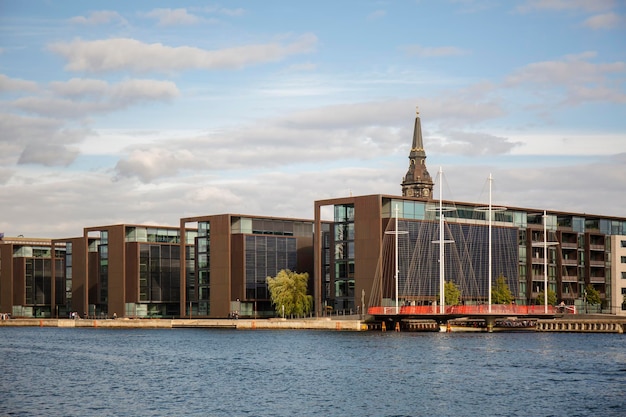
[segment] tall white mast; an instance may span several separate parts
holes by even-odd
[[[439,213],[440,217],[439,222],[439,250],[440,284],[440,310],[441,314],[445,313],[445,280],[444,255],[445,255],[444,248],[444,216],[442,202],[443,180],[443,172],[442,167],[440,167],[439,174],[439,184],[440,188],[439,195]]]
[[[489,232],[488,243],[489,246],[488,251],[488,263],[489,261],[488,270],[488,310],[490,314],[492,310],[492,179],[493,181],[491,172],[489,175],[489,207],[488,211],[489,219],[489,227],[488,234]]]
[[[535,247],[543,247],[544,253],[544,260],[543,264],[544,268],[544,314],[548,314],[548,249],[549,246],[554,246],[558,245],[558,242],[554,241],[549,242],[547,239],[547,222],[548,218],[546,209],[544,210],[542,218],[543,220],[543,243],[533,243],[532,246]]]
[[[543,219],[544,257],[544,314],[548,314],[548,284],[547,261],[548,256],[547,249],[548,244],[547,239],[547,215],[546,210],[544,210]]]
[[[398,219],[399,211],[398,204],[396,204],[395,209],[395,300],[396,314],[399,314],[399,304],[398,289],[399,267],[398,242],[399,244],[398,234],[399,236],[398,227]]]

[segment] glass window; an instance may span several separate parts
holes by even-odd
[[[585,231],[585,219],[580,217],[573,217],[572,222],[572,226],[574,230],[575,231],[579,233],[584,233]]]
[[[585,222],[585,228],[588,230],[598,230],[600,226],[599,223],[600,223],[598,219],[586,219]]]
[[[335,211],[335,222],[348,222],[354,220],[354,205],[334,205]]]
[[[208,235],[209,226],[209,222],[198,222],[198,236],[204,236]]]
[[[413,202],[413,203],[415,207],[415,217],[413,218],[420,220],[424,220],[425,218],[425,203],[419,202]]]
[[[622,248],[626,248],[626,240],[621,240],[620,245]]]
[[[517,226],[521,228],[526,228],[527,226],[527,213],[525,212],[513,212],[513,222],[515,226]]]
[[[626,256],[621,256],[621,262],[622,264],[626,264]]]
[[[415,219],[415,205],[413,202],[409,201],[404,201],[403,204],[403,218]]]

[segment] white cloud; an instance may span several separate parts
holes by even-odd
[[[116,11],[110,11],[105,10],[101,11],[95,11],[91,12],[88,16],[76,16],[69,19],[70,22],[75,24],[92,25],[98,25],[107,24],[113,22],[118,22],[123,24],[127,23],[125,19]]]
[[[190,69],[209,69],[241,68],[252,65],[281,60],[291,55],[312,52],[318,40],[313,34],[305,34],[295,39],[290,43],[282,43],[276,42],[241,46],[217,50],[207,50],[190,46],[172,47],[158,43],[148,44],[134,39],[124,38],[90,41],[77,39],[70,43],[60,42],[49,45],[49,49],[65,58],[68,62],[65,68],[70,71],[102,72],[117,71],[134,71],[139,72],[158,71],[162,72],[179,71]]]
[[[514,72],[507,80],[511,84],[525,83],[554,84],[562,85],[566,84],[570,85],[574,84],[603,82],[605,76],[616,73],[626,73],[626,63],[622,62],[604,63],[593,63],[587,60],[596,54],[584,53],[586,54],[568,56],[561,60],[557,61],[548,61],[532,63]]]
[[[140,79],[132,79],[113,84],[100,80],[88,79],[72,79],[66,82],[50,82],[50,88],[54,95],[48,95],[24,97],[15,100],[13,104],[16,108],[45,116],[52,116],[70,119],[82,118],[98,113],[106,113],[118,111],[141,102],[160,101],[170,101],[179,95],[179,90],[173,82],[167,81]]]
[[[121,151],[121,158],[114,169],[119,177],[135,177],[146,183],[170,176],[178,176],[186,172],[210,172],[243,170],[266,170],[277,166],[288,167],[300,164],[334,164],[344,160],[366,161],[405,151],[412,136],[413,100],[390,100],[385,101],[326,106],[304,111],[296,111],[274,119],[268,119],[230,130],[201,134],[191,132],[186,137],[172,133],[170,140],[163,140],[169,135],[162,133],[160,139],[143,143]],[[460,100],[458,94],[455,98],[425,99],[421,101],[428,110],[428,124],[432,126],[443,125],[448,126],[471,125],[501,114],[502,110],[493,103],[481,103],[475,99],[470,106]],[[451,140],[454,144],[446,147],[446,152],[463,154],[472,153],[479,155],[507,153],[518,144],[511,140],[482,133],[461,132],[456,130]],[[193,153],[181,152],[181,149],[194,149]]]
[[[626,153],[626,135],[622,134],[597,133],[589,134],[578,132],[562,132],[558,133],[548,132],[536,132],[532,133],[516,133],[515,138],[521,145],[514,148],[511,153],[514,155],[549,155],[574,156],[608,156],[623,152]],[[602,146],[597,145],[602,142]]]
[[[106,92],[109,87],[108,83],[102,80],[92,79],[74,78],[64,82],[55,81],[50,83],[50,87],[53,92],[60,95],[68,97],[87,97],[94,96],[99,97],[106,94]]]
[[[596,56],[592,51],[580,54],[567,56],[560,60],[538,62],[529,64],[515,71],[505,79],[504,86],[512,87],[534,88],[543,95],[550,91],[562,88],[561,99],[557,101],[561,104],[577,105],[583,102],[596,101],[622,103],[626,100],[626,93],[623,88],[621,80],[626,73],[626,62],[619,61],[606,63],[595,63],[590,60]]]
[[[583,25],[590,28],[595,30],[616,28],[622,26],[626,24],[626,19],[615,13],[612,12],[610,13],[601,14],[590,17],[583,22]]]
[[[280,167],[268,172],[257,173],[250,171],[235,178],[200,174],[172,181],[162,180],[143,186],[133,179],[118,178],[118,182],[112,182],[107,174],[98,172],[62,173],[47,176],[45,181],[30,179],[24,172],[21,178],[14,177],[0,191],[0,197],[4,205],[3,216],[0,220],[0,229],[10,235],[65,237],[82,235],[83,227],[121,223],[177,226],[179,218],[209,214],[232,213],[307,218],[313,218],[313,202],[317,200],[352,195],[379,194],[399,195],[401,178],[408,165],[407,155],[401,155],[391,163],[382,163],[376,168],[359,168],[349,161],[340,168],[284,170]],[[492,171],[494,179],[493,198],[497,205],[622,216],[622,207],[626,206],[626,194],[622,192],[626,179],[626,154],[594,160],[581,165],[547,166],[537,170],[513,164],[472,165],[452,164],[430,157],[427,163],[432,174],[439,163],[443,163],[445,182],[444,198],[475,202],[487,201],[481,188]],[[21,218],[54,218],[56,222],[10,222]],[[44,204],[23,204],[36,194]]]
[[[64,144],[48,143],[30,143],[25,146],[18,161],[18,164],[35,164],[47,166],[68,166],[78,155],[78,151]]]
[[[0,92],[17,91],[36,91],[38,87],[36,82],[19,79],[11,78],[3,74],[0,74]]]
[[[144,14],[145,17],[152,18],[158,20],[158,25],[161,26],[190,25],[196,24],[202,22],[201,18],[188,12],[185,8],[171,9],[159,8]]]
[[[84,128],[68,128],[60,121],[51,119],[26,117],[12,114],[0,114],[0,129],[3,133],[0,137],[0,163],[5,166],[12,166],[16,164],[38,164],[46,166],[66,166],[74,160],[78,154],[75,144],[79,143],[85,136],[89,134],[89,130]]]
[[[492,156],[511,153],[515,148],[520,147],[523,143],[519,141],[513,141],[509,138],[480,132],[454,131],[442,131],[443,136],[436,139],[432,138],[426,141],[428,150],[435,153],[465,155],[466,156]]]
[[[142,181],[147,183],[156,178],[176,176],[179,171],[185,169],[194,168],[198,169],[202,167],[202,159],[188,150],[184,149],[176,149],[174,150],[154,148],[146,148],[133,150],[129,155],[118,162],[115,169],[119,177],[129,177],[136,176]]]

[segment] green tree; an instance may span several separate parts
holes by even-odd
[[[302,316],[307,314],[311,311],[313,303],[313,297],[307,294],[308,280],[309,276],[308,273],[298,273],[288,270],[281,270],[275,278],[269,277],[266,278],[272,303],[278,316],[283,314],[283,306],[285,316]]]
[[[496,280],[495,284],[492,288],[492,304],[511,304],[514,298],[506,281],[506,279],[501,273]]]
[[[590,284],[585,288],[586,292],[586,297],[587,303],[594,305],[597,304],[601,304],[602,301],[601,296],[598,290],[593,287],[594,286]]]
[[[449,306],[459,305],[461,300],[461,292],[454,282],[450,281],[446,281],[444,285],[444,292],[445,304]]]
[[[556,293],[552,290],[548,288],[548,305],[555,305],[557,301]],[[538,293],[536,301],[537,305],[544,305],[544,300],[545,298],[544,291],[542,291]]]

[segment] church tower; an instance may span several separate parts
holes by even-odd
[[[431,199],[434,183],[425,165],[426,156],[423,145],[421,127],[421,123],[418,110],[416,108],[416,113],[412,146],[409,156],[409,167],[402,183],[402,195],[405,196],[427,199]]]

